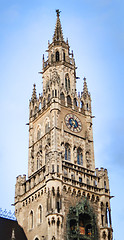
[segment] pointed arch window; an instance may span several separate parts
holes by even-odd
[[[70,161],[71,159],[70,145],[69,144],[65,144],[65,160]]]
[[[33,227],[33,223],[34,225],[33,220],[33,211],[31,209],[30,216],[30,229],[34,228]]]
[[[59,51],[57,51],[56,54],[56,60],[58,63],[59,59]]]
[[[63,52],[63,59],[65,62],[65,52]]]
[[[79,148],[77,150],[77,164],[82,165],[83,165],[83,157],[82,150],[83,149]]]
[[[76,98],[74,98],[74,106],[78,106],[78,103]]]
[[[42,206],[40,205],[38,209],[38,214],[39,224],[42,223]]]
[[[65,105],[65,97],[63,91],[60,95],[61,104]]]
[[[72,105],[72,103],[71,98],[68,94],[67,99],[67,104],[70,108]]]

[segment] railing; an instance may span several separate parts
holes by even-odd
[[[1,207],[0,209],[0,217],[12,220],[16,221],[15,212],[13,214],[10,209],[10,211],[5,210],[7,209],[3,210],[2,209]]]

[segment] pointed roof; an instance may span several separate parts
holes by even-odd
[[[37,99],[36,90],[36,85],[34,83],[33,87],[32,100],[36,100]]]
[[[87,84],[85,76],[84,78],[83,81],[84,79],[83,88],[83,93],[85,99],[86,97],[89,93],[88,94],[88,89]]]
[[[62,30],[62,28],[60,20],[60,13],[59,9],[56,10],[57,16],[57,17],[55,29],[53,37],[53,41],[64,41]]]

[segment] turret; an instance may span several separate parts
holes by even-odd
[[[91,97],[89,91],[88,93],[87,81],[86,83],[86,79],[84,76],[84,80],[83,78],[84,81],[83,86],[83,91],[81,95],[81,103],[82,107],[81,105],[82,111],[83,111],[87,114],[89,114],[87,115],[91,114]]]

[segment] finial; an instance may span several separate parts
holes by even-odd
[[[68,37],[66,40],[66,44],[68,44]]]
[[[61,16],[60,15],[60,12],[62,12],[58,9],[56,9],[57,17]]]
[[[88,94],[88,89],[86,79],[86,77],[84,77],[83,80],[84,80],[83,87],[83,93],[85,99]]]
[[[37,99],[36,92],[36,84],[34,82],[33,87],[32,100]]]

